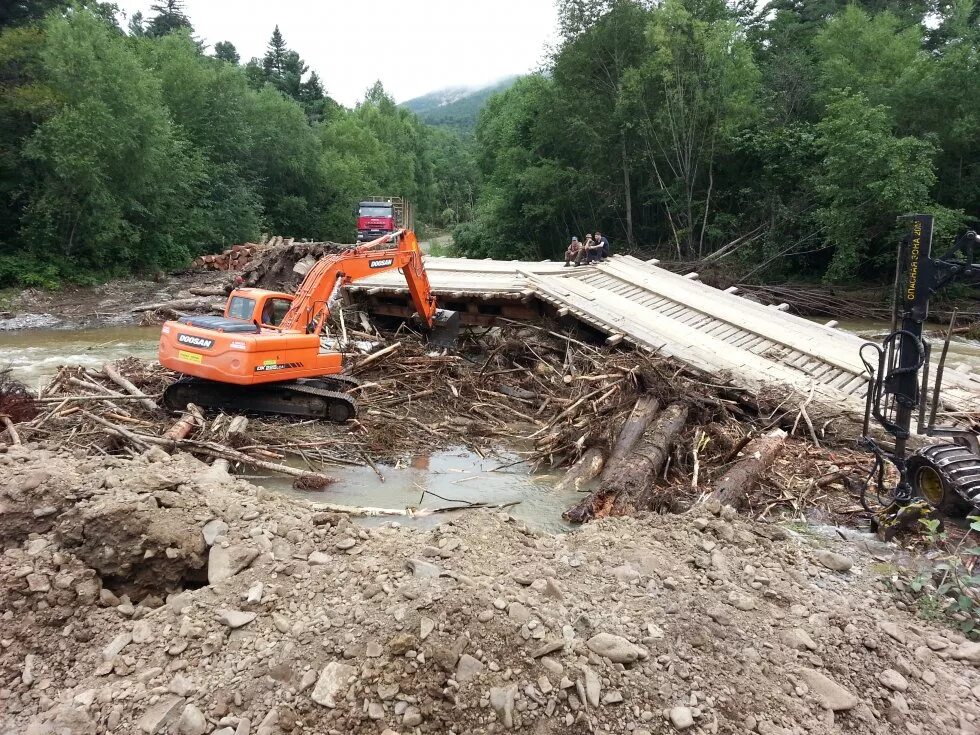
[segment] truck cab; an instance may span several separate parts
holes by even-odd
[[[397,228],[395,208],[393,201],[369,201],[359,201],[357,215],[357,243],[367,242],[395,231]]]

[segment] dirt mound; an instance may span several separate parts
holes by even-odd
[[[610,732],[785,733],[973,733],[980,692],[980,646],[898,608],[866,543],[845,543],[742,520],[730,509],[697,507],[687,515],[606,519],[564,536],[535,532],[506,516],[474,511],[430,530],[355,526],[345,517],[224,477],[188,456],[151,452],[135,459],[80,465],[66,452],[37,455],[37,447],[15,447],[0,457],[0,488],[44,466],[47,487],[67,493],[49,525],[7,541],[0,563],[4,632],[0,656],[5,732],[358,733]],[[139,555],[171,584],[166,560],[183,570],[206,555],[208,587],[128,598],[103,589],[99,569],[140,574]]]

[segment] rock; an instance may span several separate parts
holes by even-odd
[[[403,724],[408,727],[416,727],[422,724],[423,720],[423,716],[417,707],[407,707],[403,716]]]
[[[181,697],[172,696],[164,698],[146,710],[136,725],[140,730],[149,735],[165,731],[180,715],[184,701]]]
[[[127,646],[132,642],[132,634],[127,632],[118,634],[103,651],[103,656],[106,661],[110,661],[116,656]]]
[[[434,578],[439,576],[442,571],[440,567],[425,561],[418,559],[407,559],[406,566],[413,574],[416,578]]]
[[[904,676],[894,669],[886,669],[879,674],[878,679],[882,685],[893,691],[904,692],[908,689],[908,683]]]
[[[819,550],[814,554],[814,558],[823,566],[829,569],[842,572],[847,571],[852,568],[853,562],[849,557],[826,550]]]
[[[511,602],[507,609],[507,613],[509,618],[520,624],[527,623],[531,617],[531,611],[525,606],[518,602]]]
[[[257,615],[253,612],[248,612],[231,609],[224,609],[219,611],[218,620],[230,628],[235,629],[242,627],[253,621]]]
[[[207,722],[205,716],[198,707],[192,703],[188,703],[184,708],[178,721],[178,732],[182,735],[204,735],[207,729]]]
[[[227,523],[220,519],[213,519],[204,524],[202,531],[202,535],[207,546],[212,546],[217,538],[224,535],[228,532],[229,528]]]
[[[383,652],[383,647],[376,641],[369,641],[366,646],[365,655],[369,658],[377,658],[381,656]]]
[[[148,620],[139,620],[133,625],[132,636],[133,642],[139,644],[150,642],[153,638],[152,628]]]
[[[719,625],[726,626],[731,625],[732,621],[731,617],[726,609],[720,605],[716,605],[706,610],[707,615]]]
[[[419,640],[425,641],[434,629],[435,625],[434,621],[426,617],[422,617],[420,621],[420,631]]]
[[[345,537],[335,542],[335,547],[340,550],[348,550],[352,548],[356,545],[356,539],[349,537]]]
[[[906,631],[898,625],[889,621],[882,621],[878,623],[878,627],[889,636],[900,643],[905,644],[907,643],[908,637]]]
[[[781,642],[789,648],[801,651],[808,650],[812,651],[817,649],[817,645],[810,637],[806,631],[801,628],[792,628],[794,629],[785,630],[781,632],[779,637]]]
[[[26,579],[30,591],[36,593],[44,593],[50,591],[51,587],[49,579],[45,574],[39,573],[32,573],[27,575]]]
[[[193,682],[185,677],[178,674],[173,679],[168,686],[168,690],[172,693],[180,697],[185,698],[194,692],[197,688]]]
[[[857,706],[859,702],[857,697],[822,673],[805,667],[800,673],[803,679],[826,709],[837,711],[849,710]]]
[[[251,603],[257,603],[261,602],[264,585],[262,582],[257,582],[249,588],[246,597],[246,602]]]
[[[539,658],[563,649],[565,645],[565,641],[561,639],[552,639],[545,642],[531,652],[532,658]]]
[[[482,662],[468,654],[462,654],[459,659],[454,677],[457,682],[461,684],[469,681],[477,677],[484,670],[485,666]]]
[[[670,721],[674,728],[680,731],[686,730],[694,725],[693,714],[691,708],[684,706],[677,706],[670,709],[669,714]]]
[[[310,565],[317,566],[327,565],[331,563],[332,557],[327,553],[319,551],[312,551],[309,555],[307,560]]]
[[[378,721],[384,719],[384,708],[382,704],[378,702],[370,702],[368,706],[368,717],[373,720]]]
[[[505,728],[509,729],[513,728],[513,712],[518,685],[514,684],[507,687],[495,687],[491,688],[489,697],[491,706],[496,713],[498,718]]]
[[[546,675],[541,675],[537,680],[537,684],[539,689],[543,694],[547,695],[551,693],[554,688],[550,680]]]
[[[586,644],[589,649],[598,655],[605,657],[616,663],[633,663],[639,658],[639,649],[622,636],[606,633],[599,633],[588,640]]]
[[[395,698],[395,696],[399,693],[400,689],[398,682],[390,684],[379,684],[377,687],[378,696],[384,701],[388,701]]]
[[[392,654],[401,656],[410,650],[416,649],[417,643],[417,638],[412,634],[404,632],[394,635],[389,642],[389,647]]]
[[[24,685],[30,687],[35,680],[33,669],[36,660],[36,656],[33,654],[27,654],[25,657],[21,676],[21,680]]]
[[[313,701],[323,706],[330,708],[336,707],[336,697],[346,691],[348,679],[358,671],[352,666],[335,662],[331,662],[324,667],[311,694]]]
[[[584,677],[584,686],[586,694],[586,699],[589,704],[594,707],[599,705],[601,689],[601,681],[593,669],[587,666],[583,666],[582,669]]]
[[[225,548],[218,546],[212,546],[209,553],[208,564],[208,582],[213,585],[230,578],[249,566],[258,554],[258,549],[241,545],[235,545]]]
[[[547,671],[557,677],[559,677],[564,673],[564,668],[562,664],[554,659],[548,656],[541,658],[540,663]]]
[[[952,657],[957,660],[964,660],[976,665],[980,665],[980,642],[970,641],[964,641],[957,646],[951,653]]]
[[[624,699],[621,692],[617,690],[613,690],[606,693],[602,698],[601,702],[603,705],[623,703]]]

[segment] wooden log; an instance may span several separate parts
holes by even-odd
[[[354,373],[361,370],[368,365],[394,352],[401,347],[402,343],[400,341],[393,344],[369,355],[363,360],[358,363],[353,369]]]
[[[574,523],[582,523],[607,511],[607,505],[614,497],[607,488],[609,477],[616,475],[618,465],[623,462],[655,416],[659,408],[658,400],[648,395],[642,395],[622,428],[608,460],[598,486],[594,491],[576,505],[563,513],[563,518]]]
[[[174,299],[166,301],[147,303],[129,309],[131,313],[137,313],[147,311],[154,311],[158,309],[191,310],[204,309],[208,307],[210,301],[205,297],[197,297],[193,298]]]
[[[782,447],[787,434],[784,430],[777,428],[762,436],[756,438],[746,446],[743,457],[730,468],[714,484],[708,499],[724,505],[737,506],[755,483],[763,471],[769,467]]]
[[[138,389],[135,385],[122,375],[110,364],[106,363],[103,367],[105,374],[114,382],[121,387],[128,393],[133,396],[141,399],[140,402],[144,407],[151,411],[157,411],[158,407],[155,402]]]
[[[633,447],[643,434],[649,424],[656,415],[659,409],[659,402],[652,396],[644,394],[637,401],[630,415],[624,423],[616,442],[610,454],[607,464],[607,471],[627,456]]]
[[[0,422],[2,422],[9,437],[12,445],[19,445],[22,443],[19,434],[16,429],[15,425],[8,415],[2,414],[4,415],[0,415]]]
[[[639,445],[621,465],[618,475],[614,478],[610,478],[609,483],[616,492],[612,508],[613,514],[624,515],[640,510],[656,510],[673,506],[672,498],[664,495],[654,483],[663,468],[673,445],[683,430],[690,410],[685,403],[670,404],[645,433]]]
[[[203,297],[225,296],[227,294],[226,289],[222,286],[209,286],[205,287],[192,287],[187,290],[192,294]]]
[[[233,418],[223,433],[223,437],[224,443],[234,447],[241,446],[246,438],[246,431],[248,424],[248,418],[244,416],[238,415]]]
[[[561,480],[553,487],[552,492],[560,494],[580,491],[581,487],[599,475],[605,465],[605,457],[601,449],[597,447],[592,447],[585,452],[569,469]]]
[[[193,432],[195,428],[203,424],[203,418],[199,410],[193,403],[189,403],[178,421],[166,431],[163,438],[174,440],[185,439]]]

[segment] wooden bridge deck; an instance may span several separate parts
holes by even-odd
[[[487,320],[495,314],[521,316],[537,302],[548,304],[561,316],[572,316],[609,336],[610,343],[624,341],[674,358],[706,374],[725,377],[739,387],[753,390],[784,385],[788,391],[846,407],[850,413],[863,411],[866,378],[859,352],[864,340],[853,335],[706,285],[630,256],[615,256],[602,263],[586,267],[565,268],[562,263],[426,258],[426,267],[432,287],[447,308],[461,308],[477,316],[484,307]],[[980,378],[948,369],[944,380],[943,403],[954,412],[975,410],[980,404]],[[371,296],[384,295],[404,297],[406,289],[402,276],[388,273],[360,282],[351,289]]]

